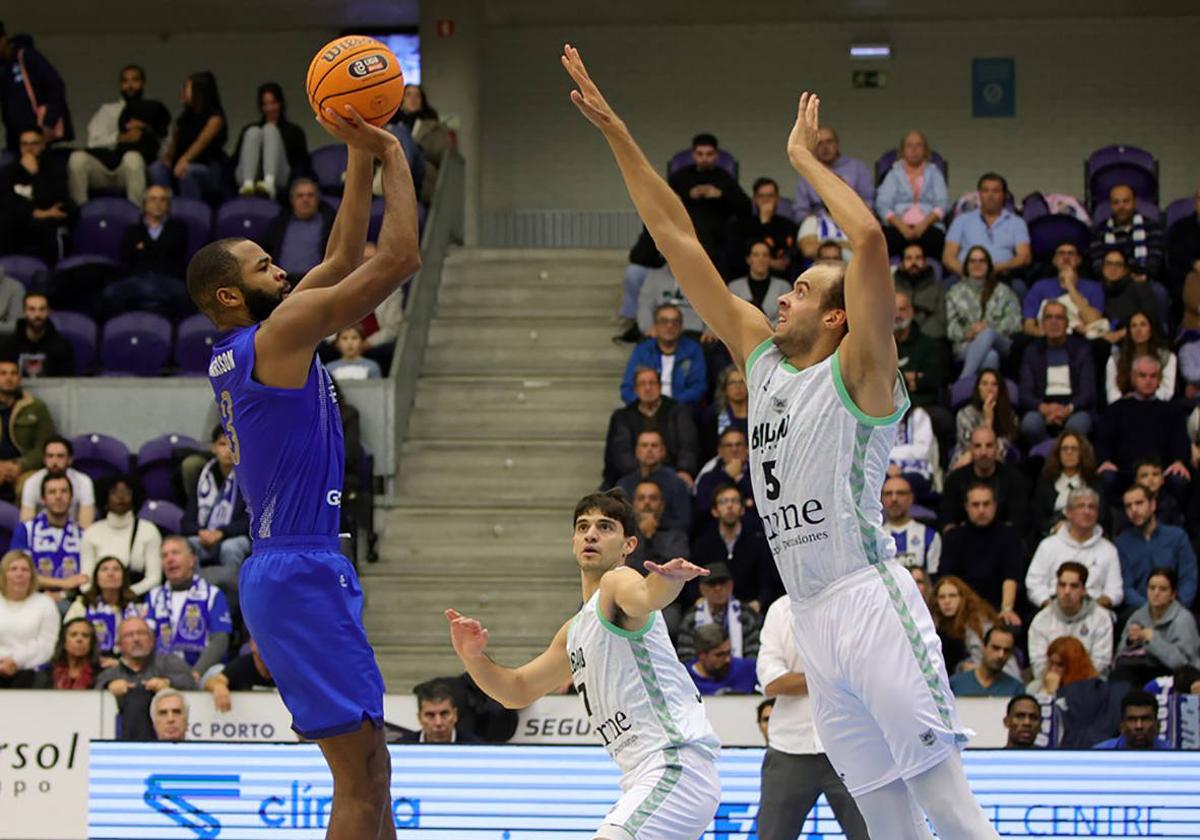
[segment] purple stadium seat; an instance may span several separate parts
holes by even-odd
[[[207,373],[213,347],[218,332],[206,316],[198,314],[188,318],[179,324],[174,353],[175,364],[183,372],[195,375]]]
[[[71,246],[72,253],[80,255],[98,255],[114,260],[119,260],[120,243],[126,227],[137,222],[140,216],[139,208],[125,198],[99,197],[84,203],[79,210],[79,217],[72,233]]]
[[[345,173],[347,165],[347,147],[342,144],[331,144],[313,150],[311,154],[311,163],[319,186],[322,192],[340,195],[343,190]]]
[[[880,184],[888,171],[898,158],[898,152],[896,148],[892,148],[885,151],[875,163],[874,168],[875,184]],[[944,178],[948,183],[948,161],[941,156],[936,150],[930,150],[930,159],[942,172]]]
[[[1125,164],[1137,167],[1152,174],[1157,174],[1158,162],[1151,153],[1138,147],[1118,144],[1100,148],[1092,152],[1085,161],[1085,178],[1089,179],[1096,172],[1102,168],[1116,164]]]
[[[1129,186],[1137,197],[1149,200],[1153,204],[1158,205],[1158,183],[1156,174],[1146,172],[1143,168],[1123,164],[1115,164],[1096,171],[1089,180],[1088,189],[1089,209],[1095,212],[1097,208],[1106,202],[1111,188],[1120,185]]]
[[[0,501],[0,538],[6,546],[10,544],[12,535],[19,523],[19,508],[8,502]]]
[[[184,511],[174,503],[164,500],[148,500],[141,507],[138,516],[155,524],[164,536],[169,535],[179,534]]]
[[[143,444],[137,453],[136,462],[136,469],[142,480],[146,494],[149,498],[169,500],[177,504],[182,502],[175,480],[176,466],[176,453],[180,450],[205,452],[207,448],[192,438],[177,434],[169,434],[152,439]]]
[[[124,443],[117,439],[103,434],[93,433],[77,436],[71,440],[74,452],[73,466],[96,481],[100,481],[110,477],[128,472],[130,467],[130,453]]]
[[[959,378],[951,387],[950,404],[952,409],[956,410],[968,402],[971,398],[974,389],[975,379],[970,377]],[[1006,378],[1005,382],[1011,402],[1014,406],[1018,403],[1019,388],[1016,382]]]
[[[98,328],[94,320],[85,314],[64,310],[52,311],[50,318],[59,332],[71,345],[74,351],[75,375],[82,375],[90,368],[96,353]]]
[[[678,152],[668,161],[667,168],[668,177],[684,167],[691,165],[693,161],[692,150],[688,148]],[[736,180],[738,176],[738,162],[729,152],[719,148],[717,165],[730,173]]]
[[[6,274],[21,282],[27,290],[31,288],[35,280],[46,275],[49,270],[45,263],[36,257],[24,255],[7,255],[0,258],[0,268]]]
[[[1137,211],[1147,218],[1158,222],[1161,217],[1161,210],[1149,200],[1139,197],[1135,197],[1135,204]],[[1106,199],[1101,199],[1097,203],[1092,215],[1093,224],[1099,224],[1108,220],[1112,214],[1110,202]]]
[[[1194,199],[1190,198],[1183,198],[1173,201],[1166,207],[1165,214],[1165,227],[1168,229],[1178,221],[1194,213]]]
[[[1034,458],[1047,459],[1055,443],[1055,438],[1050,438],[1035,445],[1030,450],[1029,457]]]
[[[1027,224],[1035,219],[1050,213],[1049,207],[1044,196],[1041,192],[1035,192],[1026,196],[1021,203],[1021,215],[1023,219]]]
[[[171,216],[179,219],[187,225],[188,233],[187,257],[189,260],[196,251],[210,240],[212,225],[212,209],[205,201],[180,196],[172,198],[171,207]]]
[[[1077,246],[1081,254],[1088,254],[1090,233],[1087,225],[1074,217],[1062,214],[1051,214],[1034,219],[1028,226],[1034,260],[1048,262],[1058,244],[1064,241],[1071,241]]]
[[[171,324],[167,319],[152,313],[137,312],[123,314],[109,320],[104,327],[100,353],[102,365],[106,370],[141,376],[153,376],[159,374],[167,361],[171,343]]]
[[[244,237],[257,241],[261,241],[269,224],[281,211],[281,205],[264,197],[247,196],[231,199],[225,202],[217,209],[212,238]]]

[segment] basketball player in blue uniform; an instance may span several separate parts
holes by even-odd
[[[193,302],[223,333],[214,345],[209,376],[233,455],[238,483],[250,511],[253,551],[240,573],[241,606],[246,622],[302,737],[318,742],[333,774],[334,794],[327,839],[395,838],[390,795],[390,763],[382,730],[384,684],[361,622],[362,594],[353,566],[340,554],[338,538],[344,462],[343,436],[331,377],[314,353],[321,339],[365,318],[420,267],[415,191],[402,148],[391,134],[366,123],[349,107],[344,117],[326,109],[321,124],[349,146],[344,197],[331,232],[324,260],[292,288],[286,274],[257,243],[244,239],[223,239],[200,248],[189,264],[186,282]],[[374,158],[381,160],[385,211],[375,255],[364,261]]]

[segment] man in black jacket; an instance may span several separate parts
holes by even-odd
[[[61,159],[47,150],[46,140],[40,131],[30,128],[19,135],[20,158],[0,172],[0,252],[30,254],[53,266],[62,254],[67,233],[72,223],[76,209],[69,196],[66,168]]]
[[[136,273],[152,273],[178,278],[185,277],[188,233],[187,225],[179,219],[170,217],[171,193],[166,187],[156,185],[146,188],[142,202],[143,214],[141,220],[128,226],[122,237],[120,248],[122,262]]]
[[[33,38],[28,35],[7,35],[4,24],[0,21],[0,112],[5,126],[7,147],[10,151],[17,152],[20,133],[34,130],[48,142],[59,140],[69,141],[75,138],[63,80],[55,68],[33,45]]]
[[[998,611],[1003,622],[1013,626],[1022,623],[1014,611],[1019,603],[1018,588],[1024,576],[1026,551],[1020,536],[1011,525],[996,520],[996,495],[989,485],[980,483],[971,486],[967,492],[967,522],[945,534],[938,575],[955,575],[961,578]]]
[[[734,595],[743,603],[760,614],[784,592],[769,546],[761,529],[750,528],[744,525],[745,503],[739,487],[726,482],[716,489],[711,514],[716,521],[700,533],[692,545],[691,559],[695,564],[711,568],[716,563],[725,564],[731,572],[734,585]],[[698,588],[689,585],[685,590],[685,600],[693,600]]]
[[[652,430],[661,432],[667,447],[667,462],[674,464],[681,477],[690,485],[699,467],[698,435],[691,410],[668,397],[663,396],[659,372],[653,368],[643,367],[636,371],[634,377],[634,389],[638,400],[613,412],[606,438],[604,487],[610,487],[624,475],[634,471],[638,466],[635,452],[637,436],[643,431]]]
[[[680,197],[694,225],[698,239],[715,266],[728,268],[740,255],[731,233],[736,230],[736,223],[750,216],[752,208],[751,201],[731,174],[717,165],[719,153],[717,139],[711,134],[703,133],[695,136],[692,142],[693,163],[678,170],[669,177],[669,185]]]
[[[971,434],[972,462],[951,472],[946,479],[942,496],[941,519],[948,526],[959,525],[967,520],[966,499],[968,487],[980,483],[990,486],[995,492],[998,521],[1011,523],[1019,534],[1025,533],[1028,526],[1029,494],[1025,480],[1017,469],[997,459],[997,445],[995,433],[988,426],[979,426]]]
[[[18,320],[15,332],[4,340],[0,353],[8,358],[16,358],[22,377],[29,378],[69,376],[75,375],[75,360],[73,347],[57,330],[50,318],[49,302],[45,295],[39,292],[29,292],[24,297],[23,318]]]

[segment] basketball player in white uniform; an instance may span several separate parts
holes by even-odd
[[[660,609],[673,602],[686,582],[708,571],[678,558],[661,565],[646,561],[647,578],[624,564],[637,543],[634,511],[621,490],[586,495],[577,506],[574,519],[573,552],[581,573],[583,608],[557,632],[546,652],[516,670],[498,665],[486,655],[488,634],[478,621],[447,609],[454,649],[479,687],[508,708],[522,708],[571,680],[576,687],[594,731],[622,771],[622,795],[593,836],[599,840],[697,840],[709,826],[720,800],[720,785],[716,767],[720,744],[706,717],[700,694],[674,651]]]
[[[856,800],[872,837],[890,840],[930,839],[922,808],[943,840],[997,838],[970,790],[958,750],[967,737],[958,723],[934,625],[912,577],[893,560],[894,543],[881,524],[880,493],[897,424],[908,406],[893,338],[895,295],[881,226],[855,192],[815,157],[820,100],[804,93],[786,148],[794,169],[812,185],[849,240],[852,262],[820,263],[802,274],[779,302],[779,322],[773,327],[755,306],[732,295],[701,247],[681,201],[647,161],[627,129],[592,82],[576,50],[567,45],[561,62],[577,86],[571,100],[608,140],[638,212],[694,308],[746,370],[750,397],[751,464],[756,504],[793,606],[798,648],[813,699],[814,722],[831,762]]]

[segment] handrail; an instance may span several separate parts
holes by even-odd
[[[435,309],[440,286],[444,259],[451,244],[462,244],[464,228],[465,163],[458,151],[452,148],[444,157],[438,172],[438,179],[421,243],[422,267],[411,280],[404,318],[400,326],[390,372],[395,410],[394,415],[394,451],[398,462],[411,418],[417,383],[423,365],[430,324]]]

